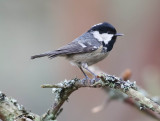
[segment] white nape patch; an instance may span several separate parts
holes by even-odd
[[[80,44],[83,48],[87,47],[87,46],[80,42],[77,43]]]
[[[109,44],[108,43],[112,38],[114,35],[112,34],[105,33],[101,34],[97,31],[93,31],[95,32],[92,32],[94,37],[99,41],[104,41],[105,44]]]
[[[94,25],[91,27],[95,27],[95,26],[103,24],[104,23],[99,23]]]

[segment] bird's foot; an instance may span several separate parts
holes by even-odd
[[[86,85],[89,84],[91,79],[88,77],[86,77],[82,79],[82,84]]]
[[[94,83],[99,81],[101,79],[96,76],[94,78],[90,80],[90,84],[94,84]]]
[[[91,79],[87,76],[88,77],[83,78],[82,80],[82,84],[87,85],[91,85],[100,80],[101,79],[96,76],[95,77]]]

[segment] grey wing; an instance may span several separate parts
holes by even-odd
[[[83,53],[87,53],[97,50],[101,45],[102,44],[89,33],[86,33],[82,35],[70,43],[58,49],[54,51],[53,56],[50,52],[50,56],[48,57],[53,58],[55,55],[55,51],[59,54],[57,55],[65,55],[76,54]]]

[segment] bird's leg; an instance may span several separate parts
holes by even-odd
[[[83,70],[82,67],[79,67],[82,72],[83,73],[85,77],[82,81],[85,85],[85,81],[87,81],[87,83],[90,79],[87,75]]]
[[[92,80],[90,80],[91,85],[93,82],[94,84],[94,82],[99,80],[97,77],[97,75],[91,71],[88,67],[87,63],[83,63],[82,66],[82,67],[92,74],[94,77]]]

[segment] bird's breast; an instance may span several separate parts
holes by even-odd
[[[74,55],[67,56],[67,60],[68,58],[70,60],[72,64],[80,66],[82,62],[83,63],[87,63],[88,65],[89,66],[98,62],[102,60],[106,57],[107,57],[107,56],[109,52],[104,52],[106,53],[102,52],[103,47],[102,49],[102,47],[100,48],[95,51],[88,53],[72,54]]]

